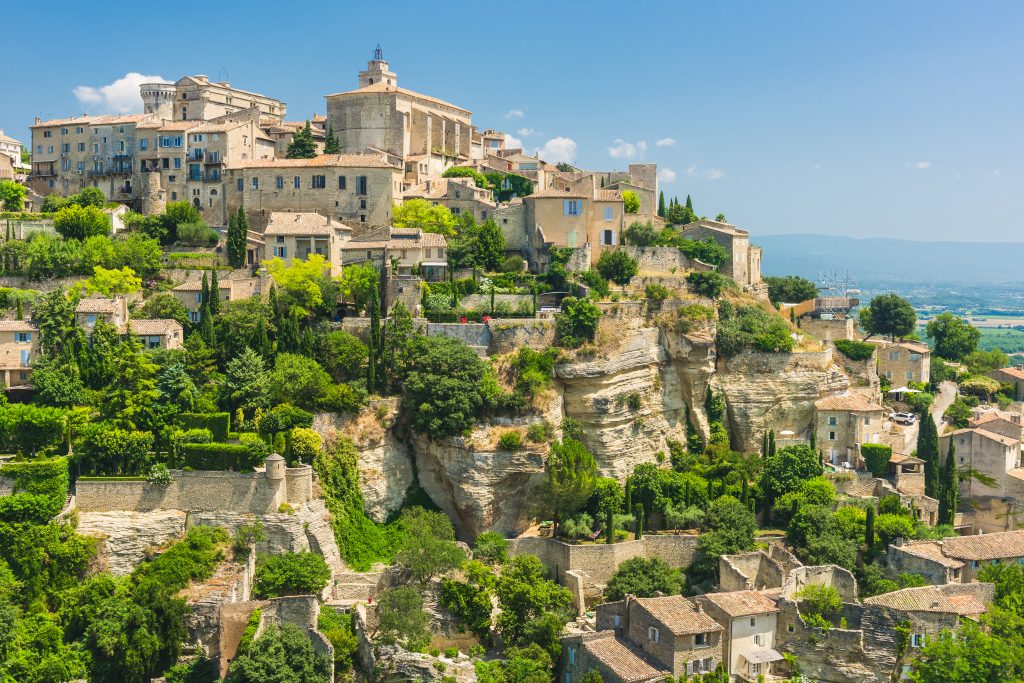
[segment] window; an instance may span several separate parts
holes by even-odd
[[[285,242],[285,238],[282,236],[277,236],[276,238],[276,242],[282,244]]]
[[[199,323],[200,313],[196,311],[189,311],[189,318],[192,323]]]
[[[67,153],[70,152],[70,144],[68,143],[62,143],[61,148],[63,153]]]
[[[274,256],[282,258],[282,259],[287,257],[287,246],[282,246],[280,247],[274,247],[273,252]]]
[[[244,189],[244,181],[242,178],[238,178],[237,181],[237,191],[241,193]]]
[[[176,201],[178,197],[178,196],[176,191],[172,191],[171,196],[172,201]]]
[[[571,647],[568,650],[568,660],[570,665],[575,665],[575,648]]]
[[[924,634],[914,633],[911,638],[912,647],[916,648],[920,648],[924,646],[925,637]]]
[[[755,676],[760,674],[762,669],[761,663],[751,663],[750,668],[750,673]]]
[[[77,151],[80,152],[84,152],[85,150],[85,144],[84,142],[81,142],[77,143]]]
[[[283,189],[284,185],[284,181],[283,176],[277,176],[275,180],[275,185],[276,189]]]
[[[311,185],[313,189],[324,189],[326,186],[326,175],[312,175],[312,183]]]
[[[602,231],[601,236],[601,244],[608,246],[615,244],[614,230],[607,229]]]
[[[835,416],[831,416],[828,418],[828,422],[829,426],[837,426],[837,417]]]
[[[459,207],[455,207],[451,209],[451,212],[453,216],[457,216],[461,213],[461,209]]]
[[[910,353],[910,360],[913,361],[917,361],[921,360],[921,354],[915,353]]]
[[[613,215],[614,211],[612,207],[605,207],[604,212],[604,221],[613,221]]]
[[[148,139],[143,138],[139,140],[139,148],[140,150],[144,150],[148,149]]]
[[[361,223],[365,223],[366,221],[366,216],[365,214],[361,214],[360,217],[360,221]]]
[[[54,152],[54,148],[51,144],[51,146],[48,146],[47,151],[48,154],[53,154]]]
[[[887,379],[891,380],[893,377],[893,372],[890,370],[889,370],[885,372]]]
[[[657,643],[660,642],[660,634],[658,628],[648,626],[648,641]]]
[[[760,634],[755,634],[753,637],[753,641],[755,646],[759,646],[763,644],[762,641],[762,635]]]
[[[26,343],[31,341],[31,333],[25,332],[17,332],[16,335],[16,341],[22,343]]]
[[[795,625],[791,623],[787,625],[787,632],[790,633],[794,633],[795,631]]]
[[[52,132],[54,132],[50,130],[46,130],[42,133],[44,138],[48,138],[52,137]]]
[[[253,177],[251,180],[251,189],[255,191],[259,189],[259,182],[257,177]]]
[[[94,143],[93,146],[93,151],[94,153],[98,153],[99,151],[99,145],[98,143]]]
[[[30,356],[31,352],[27,348],[20,351],[21,366],[30,366]]]
[[[86,324],[90,326],[95,325],[96,321],[96,314],[87,314],[86,319]]]
[[[43,149],[42,145],[37,145],[37,153],[42,155]]]
[[[694,636],[694,646],[707,646],[708,642],[707,634],[703,633],[699,633]]]
[[[339,176],[338,179],[338,189],[341,190],[345,190],[346,188],[346,177],[344,176]]]
[[[899,351],[889,351],[888,356],[889,360],[894,361],[898,361],[899,359]]]
[[[755,627],[756,625],[756,617],[751,617],[750,620],[750,625],[751,627]]]
[[[836,432],[834,431],[829,431],[829,440],[831,441],[835,441],[836,439]]]
[[[974,560],[973,562],[972,560],[972,569],[978,570],[980,566],[980,562],[978,560]]]
[[[360,210],[365,210],[367,207],[367,203],[365,199],[362,199],[359,206]]]
[[[869,426],[870,422],[870,418],[866,417],[863,418],[863,423],[865,426]]]
[[[176,170],[181,168],[181,158],[180,158],[175,157],[173,161],[173,166]]]
[[[356,194],[364,195],[368,194],[367,176],[356,176]]]
[[[620,628],[622,624],[621,616],[619,615],[614,615],[613,618],[613,626],[616,628]]]
[[[576,216],[580,215],[581,209],[579,200],[563,200],[563,215],[570,216]]]
[[[914,372],[912,371],[908,371],[905,373],[907,381],[908,380],[913,380],[914,378]]]
[[[300,189],[301,185],[301,180],[299,176],[294,176],[293,179],[293,188],[296,189]]]

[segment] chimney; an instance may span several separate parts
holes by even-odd
[[[35,124],[40,124],[42,120],[41,118],[37,116],[34,120]]]
[[[697,603],[697,612],[703,614],[704,612],[704,607],[703,602],[698,600]]]
[[[429,180],[426,180],[426,192],[429,193],[431,189],[431,180],[427,179]]]
[[[1024,364],[1020,364],[1016,365],[1016,367],[1017,370],[1024,371]]]

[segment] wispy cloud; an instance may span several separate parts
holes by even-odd
[[[517,130],[518,134],[523,137],[528,137],[533,135],[537,132],[535,129],[529,128],[524,127]]]
[[[931,165],[929,161],[918,161],[911,164],[912,167],[918,169],[928,169]]]
[[[505,119],[522,119],[524,116],[524,111],[521,109],[512,109],[505,114]]]
[[[523,149],[523,144],[522,140],[511,135],[506,133],[505,138],[505,149]]]
[[[551,163],[559,163],[563,162],[572,164],[575,160],[577,151],[577,144],[573,139],[559,136],[548,140],[542,147],[537,150],[537,153],[540,158]]]
[[[694,164],[687,168],[686,172],[688,176],[700,177],[709,180],[717,180],[722,178],[725,174],[724,170],[717,168],[703,168],[696,164]]]
[[[144,83],[169,82],[161,76],[146,75],[136,72],[129,72],[124,76],[108,84],[96,87],[92,86],[80,85],[73,89],[73,94],[85,107],[90,113],[99,113],[122,114],[143,112],[143,106],[139,86]]]
[[[658,180],[663,183],[669,184],[674,182],[677,177],[677,173],[672,169],[668,167],[661,167],[658,171]]]
[[[611,146],[607,148],[610,156],[616,159],[625,159],[642,158],[647,148],[647,143],[644,141],[639,141],[635,143],[631,143],[621,139],[616,139]]]
[[[674,146],[678,143],[674,138],[670,137],[666,137],[658,140],[655,143],[657,147],[669,147]]]

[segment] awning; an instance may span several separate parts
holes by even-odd
[[[447,262],[421,262],[420,266],[437,267],[447,267]]]
[[[748,662],[758,664],[783,660],[783,656],[775,650],[770,648],[758,648],[750,651],[740,653]]]
[[[899,393],[920,393],[920,390],[915,390],[911,389],[906,386],[901,387],[896,389],[891,389],[888,393],[892,394]]]

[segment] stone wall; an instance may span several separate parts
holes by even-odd
[[[491,335],[489,350],[491,354],[505,354],[513,352],[524,346],[539,351],[552,347],[555,341],[555,324],[553,320],[528,319],[511,319],[495,319],[488,323]]]
[[[487,324],[481,323],[428,323],[427,328],[427,336],[445,336],[460,340],[472,347],[486,349],[490,343],[490,331]]]
[[[820,565],[818,566],[804,566],[796,568],[791,571],[785,584],[782,588],[782,596],[791,599],[796,599],[800,591],[805,587],[809,585],[829,586],[836,589],[845,603],[857,603],[857,583],[853,574],[849,571],[836,565]]]
[[[385,296],[384,303],[385,311],[390,311],[398,302],[402,302],[410,313],[415,315],[419,308],[421,293],[421,278],[412,276],[388,277],[385,283]]]
[[[310,499],[312,488],[312,467],[306,466],[300,468],[290,468],[284,480],[270,480],[262,472],[194,471],[171,470],[172,479],[169,485],[161,486],[144,481],[130,480],[79,480],[76,484],[76,497],[78,509],[82,512],[180,510],[187,512],[213,511],[248,512],[260,514],[275,512],[282,503],[301,505]],[[289,492],[302,497],[290,498]]]
[[[680,273],[684,271],[693,269],[695,265],[706,266],[691,261],[681,250],[675,247],[664,247],[650,246],[646,247],[630,246],[624,246],[619,248],[638,261],[638,273],[643,274],[659,274]]]
[[[507,251],[523,251],[528,247],[529,243],[527,232],[526,212],[525,205],[521,200],[517,202],[499,206],[494,211],[494,219],[502,231]]]

